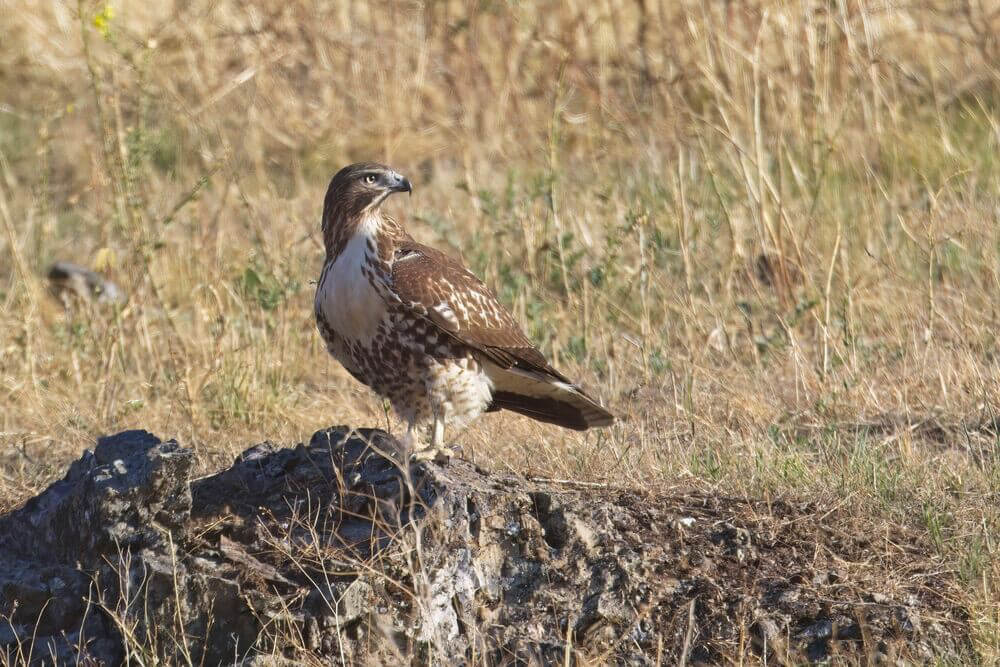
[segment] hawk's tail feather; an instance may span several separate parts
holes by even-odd
[[[491,408],[496,409],[500,408],[513,411],[543,422],[581,431],[592,427],[610,425],[614,420],[614,416],[595,403],[588,405],[580,405],[548,397],[535,397],[503,391],[496,391],[493,395]]]
[[[577,430],[610,425],[615,421],[615,416],[588,396],[576,386],[540,372],[516,368],[504,368],[488,363],[485,369],[493,384],[492,403],[490,409],[507,409],[541,421]]]

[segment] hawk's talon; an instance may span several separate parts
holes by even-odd
[[[428,448],[414,452],[411,457],[412,462],[420,463],[432,461],[440,465],[446,464],[451,460],[453,453],[450,449],[443,447],[428,447]]]

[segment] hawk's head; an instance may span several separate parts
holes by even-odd
[[[325,197],[322,222],[324,242],[329,256],[335,256],[344,245],[356,232],[362,220],[371,218],[368,214],[375,212],[387,197],[396,192],[411,192],[411,184],[406,178],[389,167],[378,163],[356,163],[343,168],[332,178]]]
[[[324,224],[330,216],[350,220],[365,212],[377,209],[388,196],[396,192],[411,192],[411,184],[405,177],[387,166],[375,163],[356,163],[343,168],[333,177],[329,185],[324,204]]]

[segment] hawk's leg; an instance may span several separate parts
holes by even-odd
[[[435,414],[433,421],[433,427],[431,443],[431,448],[436,450],[444,446],[444,420],[443,415]]]
[[[408,454],[416,449],[418,439],[417,438],[414,432],[414,422],[409,420],[406,432],[401,441],[402,447],[404,454]]]
[[[445,422],[444,415],[435,412],[433,418],[433,424],[431,432],[431,440],[428,447],[415,453],[412,457],[418,461],[434,460],[440,463],[448,461],[453,453],[444,446],[444,430]]]

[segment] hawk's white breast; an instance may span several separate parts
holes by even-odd
[[[360,224],[358,230],[327,270],[316,295],[316,306],[330,327],[338,334],[347,339],[366,343],[374,337],[378,326],[386,315],[386,305],[382,296],[376,291],[363,271],[364,265],[367,261],[369,242],[375,232],[374,225],[365,220]]]

